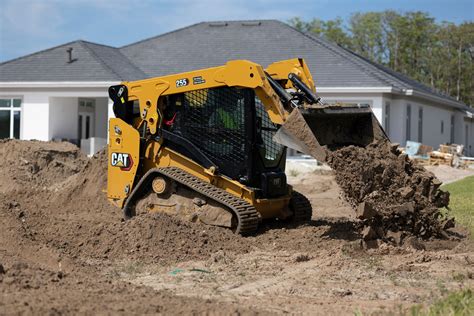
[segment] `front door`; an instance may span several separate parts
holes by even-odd
[[[93,136],[93,113],[89,113],[85,112],[87,113],[79,113],[78,118],[78,133],[79,139],[87,139]]]
[[[95,121],[94,123],[95,117],[95,100],[91,99],[79,99],[78,125],[78,139],[87,139],[95,136],[94,132]]]

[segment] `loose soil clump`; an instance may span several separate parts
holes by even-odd
[[[328,163],[335,172],[336,181],[342,189],[344,197],[357,212],[357,217],[364,221],[363,239],[367,241],[378,239],[388,240],[400,244],[406,236],[414,236],[426,239],[433,237],[447,237],[446,230],[454,226],[453,220],[444,218],[439,208],[448,206],[450,194],[439,189],[441,182],[431,173],[408,159],[407,155],[403,154],[398,150],[398,146],[383,140],[369,144],[366,148],[351,145],[333,150],[328,150]]]

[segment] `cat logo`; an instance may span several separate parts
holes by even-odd
[[[112,166],[121,168],[121,170],[125,171],[129,171],[133,165],[133,161],[131,156],[127,153],[117,153],[113,152],[111,155],[111,164]]]

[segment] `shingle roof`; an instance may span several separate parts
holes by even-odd
[[[150,76],[156,76],[221,65],[232,59],[247,59],[266,66],[275,61],[298,57],[304,58],[312,72],[316,82],[317,86],[331,87],[338,86],[363,87],[388,86],[385,82],[369,74],[362,72],[358,66],[330,50],[313,39],[281,22],[274,20],[265,20],[261,21],[204,22],[120,48],[122,52],[146,73]]]
[[[397,72],[372,62],[350,51],[316,36],[305,34],[278,20],[203,22],[134,43],[118,48],[82,41],[69,43],[30,55],[9,61],[0,64],[0,81],[110,81],[133,80],[170,74],[221,65],[232,59],[247,59],[266,66],[275,61],[298,57],[305,59],[313,75],[317,87],[393,87],[400,90],[411,89],[453,101],[464,107],[461,103]],[[77,61],[68,64],[66,48],[73,47],[73,54]]]
[[[134,65],[116,48],[84,41],[78,40],[19,58],[1,63],[0,66],[0,81],[115,81],[140,79],[146,76],[141,70]],[[77,60],[69,63],[67,49],[72,48],[72,58]]]

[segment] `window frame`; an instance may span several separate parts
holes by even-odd
[[[20,97],[12,97],[0,96],[1,101],[2,100],[9,100],[10,102],[10,106],[8,107],[0,106],[0,111],[5,111],[3,110],[9,111],[10,117],[9,135],[8,139],[16,139],[14,136],[14,125],[15,123],[14,118],[15,112],[19,112],[20,116],[19,129],[19,134],[17,139],[21,139],[22,134],[21,125],[22,115],[23,99]],[[14,100],[20,100],[20,106],[15,108],[14,104]]]

